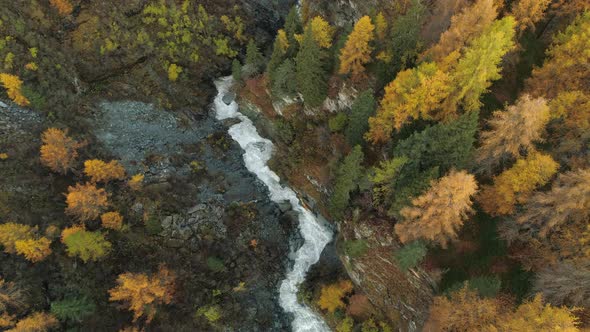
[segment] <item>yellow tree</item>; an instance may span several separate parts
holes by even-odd
[[[590,217],[590,169],[579,169],[581,170],[571,171],[560,175],[549,192],[539,192],[532,196],[525,206],[524,212],[518,216],[517,221],[521,224],[533,226],[538,229],[541,237],[545,237],[552,229],[560,226],[566,223],[587,223]]]
[[[334,32],[334,28],[330,26],[330,24],[320,16],[315,16],[311,21],[308,26],[311,27],[312,35],[315,42],[322,48],[330,48],[332,45],[332,40]],[[297,34],[296,33],[295,38],[301,43],[303,40],[303,35]]]
[[[344,297],[353,290],[353,286],[350,281],[346,280],[322,287],[321,292],[320,299],[318,300],[318,304],[322,309],[326,310],[331,313],[335,312],[339,308],[344,308],[346,304],[342,301]]]
[[[432,119],[432,112],[439,107],[442,100],[448,96],[449,90],[449,76],[435,63],[421,63],[417,68],[401,71],[395,79],[385,87],[385,93],[375,116],[369,119],[370,129],[366,136],[373,144],[386,142],[390,137],[394,129],[398,130],[411,119]]]
[[[0,243],[4,248],[5,253],[15,253],[16,249],[15,244],[17,241],[30,239],[34,237],[34,233],[36,229],[26,225],[11,222],[0,224]]]
[[[121,180],[125,178],[125,170],[123,166],[117,161],[113,160],[108,163],[97,159],[89,160],[84,162],[84,171],[87,176],[91,178],[91,182],[95,183],[100,182],[106,183],[113,180]]]
[[[32,239],[20,240],[15,242],[15,246],[16,252],[24,256],[28,260],[34,263],[41,261],[51,254],[51,248],[50,250],[51,240],[44,237],[37,239]]]
[[[380,41],[384,41],[387,35],[388,28],[388,24],[382,12],[379,12],[375,18],[375,32],[378,40]]]
[[[150,276],[143,273],[132,273],[128,272],[120,275],[117,280],[118,285],[114,288],[109,290],[110,297],[109,301],[123,301],[128,309],[134,312],[134,321],[145,315],[148,322],[152,320],[156,312],[157,306],[161,304],[169,304],[172,300],[174,288],[175,278],[174,274],[165,267],[161,266],[157,274]]]
[[[111,229],[115,230],[119,230],[122,228],[123,224],[123,217],[117,212],[108,212],[101,215],[101,219],[102,227]]]
[[[135,174],[128,180],[127,184],[130,188],[131,190],[135,191],[139,191],[143,188],[143,184],[144,178],[145,178],[143,174]]]
[[[562,33],[557,34],[554,38],[553,43],[547,52],[547,57],[542,67],[534,69],[531,77],[527,82],[527,91],[535,96],[542,96],[551,99],[558,95],[561,92],[578,90],[586,93],[590,93],[590,87],[587,83],[590,76],[590,43],[590,33],[587,32],[590,28],[590,10],[583,13]]]
[[[77,150],[83,145],[67,136],[67,132],[56,128],[48,128],[42,135],[42,140],[43,144],[40,149],[41,157],[41,162],[55,172],[66,174],[73,166],[78,154]]]
[[[70,257],[80,257],[86,264],[89,260],[96,261],[107,255],[110,251],[111,247],[111,243],[107,241],[102,233],[86,231],[83,226],[75,226],[64,229],[62,232],[61,240],[66,246],[66,251]]]
[[[68,193],[66,196],[66,201],[67,205],[66,210],[66,214],[73,216],[81,221],[92,220],[97,218],[108,205],[108,194],[104,189],[95,187],[95,185],[86,183],[88,184],[78,184],[74,187],[68,187]]]
[[[534,29],[535,28],[535,24],[542,19],[545,12],[548,8],[551,3],[551,0],[521,0],[512,3],[511,15],[514,16],[517,22],[517,28],[522,34],[527,28]]]
[[[375,26],[373,25],[369,16],[364,16],[356,23],[353,30],[349,36],[344,47],[341,51],[340,58],[340,74],[352,73],[352,80],[356,82],[360,81],[365,75],[365,69],[364,65],[371,60],[372,47],[368,44],[374,39],[374,34]]]
[[[51,314],[43,312],[35,312],[22,319],[17,323],[15,327],[6,331],[7,332],[45,332],[57,327],[59,324],[59,322],[55,316]]]
[[[578,320],[572,311],[566,307],[553,307],[548,304],[543,304],[542,296],[538,294],[530,301],[524,303],[519,306],[514,313],[508,314],[498,320],[496,328],[491,331],[514,332],[547,331],[572,332],[576,332],[581,331],[577,328]]]
[[[490,169],[501,161],[506,157],[519,157],[521,149],[534,150],[534,142],[542,142],[542,136],[544,129],[550,118],[550,111],[545,99],[541,98],[533,99],[528,95],[524,95],[518,99],[515,105],[507,107],[506,111],[498,111],[494,112],[492,118],[489,122],[490,130],[482,133],[480,138],[481,146],[477,152],[477,161],[481,164],[482,168]]]
[[[481,299],[475,291],[470,290],[466,284],[463,288],[450,294],[450,297],[444,296],[439,296],[435,297],[430,309],[430,313],[427,321],[424,327],[424,331],[458,331],[475,332],[484,331],[491,325],[495,325],[499,318],[500,312],[500,306],[497,300],[493,299]]]
[[[477,0],[474,4],[465,8],[459,13],[455,15],[451,18],[451,24],[448,30],[441,35],[439,42],[426,51],[423,57],[436,61],[440,61],[450,54],[454,51],[459,51],[467,45],[472,39],[481,35],[483,31],[489,27],[496,18],[497,11],[493,0]]]
[[[494,179],[494,186],[487,186],[482,189],[479,199],[483,209],[489,214],[494,216],[501,215],[512,214],[516,203],[525,203],[535,189],[546,184],[557,171],[559,166],[549,155],[545,155],[537,152],[533,152],[528,155],[526,159],[519,159],[513,167],[505,171]]]
[[[18,105],[22,106],[26,106],[30,104],[29,100],[23,95],[21,90],[23,82],[18,76],[2,73],[0,73],[0,82],[6,90],[8,97],[12,100]]]
[[[395,225],[395,231],[403,244],[419,239],[431,240],[445,248],[449,240],[454,240],[457,236],[457,232],[461,227],[468,214],[473,211],[471,197],[477,192],[477,184],[474,176],[464,171],[451,171],[448,175],[432,183],[429,190],[412,201],[412,206],[403,208],[400,213],[404,220]]]

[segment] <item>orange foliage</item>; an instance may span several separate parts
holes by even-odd
[[[41,261],[47,257],[52,252],[50,248],[51,242],[48,238],[43,237],[37,240],[33,239],[20,240],[15,242],[15,246],[17,253],[21,254],[28,260],[34,263]]]
[[[21,89],[23,83],[18,76],[2,73],[0,73],[0,82],[4,87],[7,91],[7,96],[17,104],[21,106],[26,106],[30,104],[29,100],[22,94]]]
[[[405,221],[395,224],[395,232],[404,244],[421,238],[433,241],[445,248],[449,240],[453,240],[457,237],[457,233],[467,216],[472,210],[472,203],[471,198],[477,191],[477,185],[474,176],[464,171],[452,171],[446,176],[433,182],[430,189],[422,195],[412,201],[412,207],[405,207],[400,212]]]
[[[349,304],[347,308],[347,315],[349,315],[357,318],[366,319],[370,316],[372,310],[372,306],[367,296],[362,294],[356,294],[351,296],[349,300]]]
[[[143,186],[144,176],[143,174],[135,174],[137,175],[133,175],[127,184],[133,191],[139,191],[141,190]]]
[[[353,290],[353,284],[347,280],[336,283],[322,287],[321,292],[320,298],[317,302],[321,309],[327,310],[332,313],[337,309],[346,307],[344,301],[343,303],[343,298],[349,293]]]
[[[51,314],[43,312],[36,312],[31,314],[25,318],[20,320],[15,327],[6,332],[45,332],[53,328],[57,327],[59,322],[56,317]]]
[[[101,160],[94,159],[92,160],[88,160],[84,162],[84,171],[86,175],[90,177],[93,183],[102,182],[106,183],[112,180],[122,180],[125,176],[125,170],[121,164],[117,161],[113,160],[108,163]]]
[[[101,213],[104,208],[108,206],[108,197],[107,193],[104,189],[95,187],[97,186],[88,183],[83,185],[77,183],[75,187],[68,187],[68,193],[66,197],[66,201],[67,205],[66,210],[66,214],[74,216],[81,221],[92,220],[97,218]]]
[[[43,144],[40,150],[42,163],[53,171],[58,173],[65,174],[72,168],[76,158],[78,156],[77,149],[83,145],[79,143],[67,136],[67,132],[56,128],[49,128],[43,133],[42,138]]]
[[[70,0],[50,0],[50,4],[55,8],[57,9],[60,15],[65,16],[66,16],[72,13],[73,9],[73,7],[69,1]]]
[[[36,230],[27,225],[20,224],[9,222],[8,223],[0,224],[0,243],[4,248],[5,253],[15,253],[16,251],[15,244],[17,241],[29,239],[33,237],[33,232]]]
[[[148,322],[152,320],[156,312],[156,306],[160,304],[168,304],[172,301],[175,279],[175,275],[162,265],[157,274],[151,276],[141,273],[125,273],[118,276],[117,283],[119,285],[109,291],[110,296],[109,301],[123,301],[130,311],[134,311],[134,321],[145,315]]]
[[[111,229],[115,230],[119,230],[122,228],[123,222],[123,217],[117,212],[108,212],[101,215],[101,219],[102,227]]]

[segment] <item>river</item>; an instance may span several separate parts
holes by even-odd
[[[218,93],[214,101],[214,109],[218,120],[233,118],[240,120],[240,122],[231,126],[228,131],[229,135],[238,143],[244,151],[243,157],[245,165],[249,171],[253,173],[268,187],[270,199],[276,203],[289,202],[298,215],[299,230],[304,240],[303,245],[295,251],[293,258],[293,264],[279,288],[279,302],[282,308],[288,313],[293,314],[292,331],[297,332],[314,332],[331,331],[323,319],[307,306],[297,301],[297,292],[311,266],[317,263],[324,248],[332,239],[333,233],[317,219],[314,214],[303,206],[294,191],[290,188],[281,184],[279,176],[268,167],[267,163],[271,159],[274,147],[271,141],[260,136],[251,120],[239,112],[238,104],[234,101],[228,105],[223,101],[223,97],[228,93],[234,81],[231,77],[224,77],[215,82]]]

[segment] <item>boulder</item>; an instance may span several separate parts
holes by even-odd
[[[222,101],[227,105],[229,105],[234,101],[236,96],[235,93],[231,92],[229,92],[222,97]]]

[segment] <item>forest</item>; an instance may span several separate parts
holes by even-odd
[[[327,219],[336,234],[299,289],[298,301],[315,312],[335,332],[439,331],[590,331],[590,0],[310,0],[294,1],[238,0],[133,0],[127,1],[33,0],[5,3],[0,12],[0,329],[10,331],[298,331],[277,301],[279,283],[290,266],[289,255],[302,243],[293,209],[269,201],[267,192],[245,168],[241,149],[226,132],[232,120],[216,121],[211,114],[215,78],[230,75],[239,110],[275,145],[269,167],[296,191],[304,206]]]

